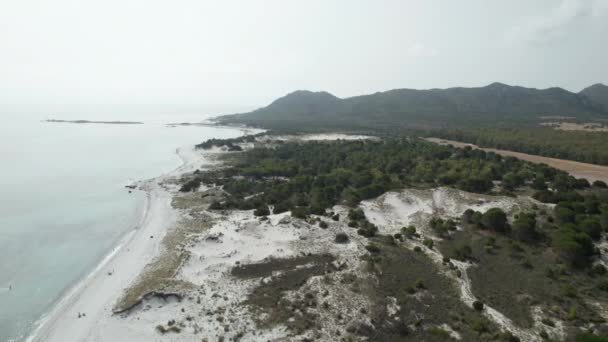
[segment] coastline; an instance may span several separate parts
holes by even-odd
[[[177,211],[171,207],[172,192],[162,186],[163,181],[194,170],[208,162],[202,153],[196,151],[193,146],[184,146],[175,150],[182,163],[171,171],[154,178],[137,182],[140,190],[145,192],[145,198],[134,229],[127,231],[93,269],[66,292],[50,310],[36,322],[34,330],[26,337],[25,341],[66,341],[87,339],[95,326],[113,314],[112,309],[114,304],[123,293],[134,281],[151,259],[160,254],[161,242],[164,236],[177,219]],[[249,132],[241,129],[244,135]]]
[[[139,187],[147,192],[149,201],[140,229],[128,233],[123,244],[114,251],[56,308],[48,320],[28,341],[95,341],[124,340],[140,342],[155,340],[179,341],[236,340],[250,341],[265,340],[293,340],[297,337],[331,341],[337,340],[353,326],[372,325],[368,313],[379,303],[358,288],[344,287],[344,277],[354,277],[365,282],[376,280],[367,272],[363,257],[367,252],[368,240],[348,226],[349,207],[337,205],[331,208],[338,221],[315,215],[308,220],[293,218],[288,212],[268,215],[264,218],[256,217],[251,209],[220,212],[207,211],[206,205],[217,189],[211,187],[185,193],[177,193],[178,184],[173,177],[214,165],[214,160],[208,157],[227,150],[215,147],[207,153],[189,146],[176,150],[183,164],[167,174],[139,183]],[[518,211],[538,204],[531,200],[479,195],[447,188],[405,189],[386,193],[376,198],[363,201],[358,206],[382,234],[393,235],[409,224],[425,227],[436,212],[455,218],[466,208],[483,209],[500,207],[507,211]],[[171,245],[187,256],[171,276],[154,278],[165,281],[167,277],[186,286],[182,293],[153,289],[136,304],[116,312],[115,305],[127,289],[131,290],[141,274],[149,273],[148,265],[171,256],[162,242],[176,232],[185,239]],[[476,300],[467,273],[474,264],[455,261],[451,267],[446,265],[442,253],[425,246],[426,239],[441,240],[432,229],[419,228],[420,236],[405,241],[403,245],[409,250],[425,251],[448,281],[457,285],[459,302],[470,308]],[[551,337],[564,337],[561,321],[552,329],[542,326],[541,316],[534,316],[533,328],[520,328],[497,308],[487,305],[483,315],[501,329],[507,330],[527,341],[538,341],[538,331],[549,330]],[[264,320],[282,311],[273,304],[268,306],[270,296],[272,304],[287,299],[292,310],[300,310],[299,298],[314,298],[327,304],[319,308],[315,305],[310,308],[317,315],[314,331],[298,328],[299,320],[307,321],[305,317],[282,319],[289,316],[281,316],[264,326]],[[275,140],[333,140],[346,138],[359,139],[371,137],[332,134],[298,136],[275,136]],[[397,315],[402,308],[396,304],[396,297],[386,297],[388,316]],[[448,325],[442,328],[459,340],[462,336]],[[347,234],[347,243],[336,243],[336,234]],[[540,305],[533,309],[543,311]],[[366,310],[349,310],[354,307]],[[298,280],[292,283],[289,277]]]

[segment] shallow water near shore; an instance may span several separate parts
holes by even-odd
[[[133,181],[151,178],[172,170],[181,164],[175,152],[178,147],[192,145],[210,138],[228,138],[242,135],[238,129],[191,126],[167,127],[166,123],[200,121],[206,117],[199,115],[184,116],[128,117],[119,119],[143,121],[144,125],[119,125],[52,123],[43,122],[37,117],[7,117],[0,128],[0,157],[2,161],[0,172],[0,341],[22,341],[43,315],[50,310],[66,291],[87,274],[108,254],[123,235],[138,223],[144,203],[144,193],[137,191],[130,192],[124,186]]]

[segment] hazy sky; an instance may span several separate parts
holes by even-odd
[[[349,0],[264,1],[142,0],[0,0],[0,109],[23,107],[118,106],[141,108],[209,109],[257,107],[296,89],[325,90],[342,97],[396,88],[424,88],[485,85],[494,81],[536,87],[560,86],[575,91],[593,83],[608,83],[608,0],[518,0],[500,1],[478,0],[411,1]]]

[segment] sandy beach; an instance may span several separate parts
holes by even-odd
[[[112,310],[116,301],[134,280],[150,260],[159,254],[161,242],[169,227],[174,224],[177,218],[177,213],[171,206],[172,194],[160,184],[165,180],[195,169],[206,163],[203,154],[197,152],[191,147],[183,147],[176,150],[183,164],[172,172],[153,179],[141,182],[139,187],[147,193],[147,202],[139,225],[125,235],[118,246],[113,249],[93,272],[69,291],[41,323],[37,330],[29,337],[27,341],[69,341],[98,340],[98,334],[102,331],[111,335],[112,329],[104,329],[112,317]],[[124,340],[124,336],[116,336],[115,340]],[[112,337],[105,335],[106,339]]]

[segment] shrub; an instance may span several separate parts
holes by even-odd
[[[489,325],[487,320],[481,317],[478,318],[476,317],[472,319],[469,322],[470,327],[475,331],[479,333],[484,333],[489,331]]]
[[[431,239],[425,239],[423,242],[423,243],[427,248],[432,249],[433,249],[434,243],[435,242]]]
[[[371,223],[366,220],[364,220],[360,222],[360,229],[357,230],[358,234],[369,238],[375,236],[378,231],[378,229],[375,225]]]
[[[577,291],[572,285],[568,284],[566,284],[566,285],[562,287],[562,295],[568,297],[572,298],[576,298],[577,296]]]
[[[305,219],[308,213],[307,208],[305,207],[294,207],[296,208],[292,208],[291,213],[292,216],[296,218]]]
[[[449,232],[447,231],[456,230],[456,224],[453,220],[449,219],[450,220],[445,221],[442,219],[437,217],[433,217],[430,221],[429,226],[436,232],[438,236],[443,237]]]
[[[551,320],[547,318],[543,318],[541,321],[543,324],[551,327],[555,327],[555,323]]]
[[[181,328],[177,327],[179,326],[174,325],[174,320],[172,324],[171,321],[170,321],[167,328],[166,328],[162,325],[158,325],[156,326],[156,330],[163,335],[169,332],[179,333],[181,332]]]
[[[600,336],[587,333],[581,335],[579,335],[575,338],[575,342],[608,342],[608,336]]]
[[[453,254],[454,254],[453,258],[459,260],[464,261],[472,259],[472,248],[468,245],[464,245],[460,246],[455,249]]]
[[[499,341],[510,342],[520,342],[520,338],[512,334],[511,332],[507,331],[505,332],[500,333],[499,337]]]
[[[407,227],[403,227],[402,230],[403,233],[406,237],[411,239],[412,238],[416,236],[417,236],[416,228],[412,225],[411,225]]]
[[[332,220],[335,221],[339,221],[340,217],[340,215],[338,214],[336,214],[332,216]]]
[[[355,221],[358,221],[366,218],[364,213],[362,209],[358,208],[357,209],[353,209],[349,210],[348,218]]]
[[[597,276],[601,276],[606,274],[607,272],[607,271],[604,265],[600,264],[594,264],[591,270],[591,274]]]
[[[341,244],[348,243],[349,241],[349,236],[345,233],[341,232],[341,233],[336,234],[334,242]]]
[[[199,177],[192,179],[183,184],[179,190],[181,192],[192,192],[197,190],[200,186],[202,181]]]
[[[209,209],[212,210],[221,210],[222,208],[222,206],[220,202],[218,201],[214,201],[210,204]]]
[[[285,212],[290,210],[290,208],[288,202],[278,202],[280,203],[276,203],[273,208],[273,214],[277,214]]]
[[[484,307],[484,306],[483,302],[477,300],[473,302],[473,308],[478,311],[482,311]]]
[[[318,224],[320,228],[324,229],[328,228],[328,224],[324,221],[319,221],[319,224]]]
[[[358,234],[367,238],[369,238],[375,236],[375,231],[362,228],[361,228],[357,230],[357,232]]]
[[[370,244],[365,247],[367,251],[373,254],[377,254],[380,253],[380,249],[377,245],[373,244]]]
[[[262,205],[255,209],[253,214],[256,216],[265,216],[270,215],[270,211],[267,205]]]

